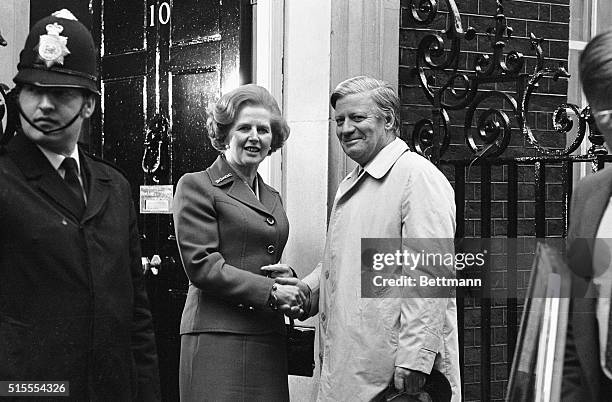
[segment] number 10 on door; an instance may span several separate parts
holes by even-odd
[[[153,27],[155,25],[156,17],[158,22],[163,25],[165,25],[169,22],[171,13],[170,5],[166,2],[162,2],[159,7],[156,14],[155,11],[155,5],[150,5],[150,27]]]

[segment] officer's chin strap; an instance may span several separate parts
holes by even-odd
[[[18,103],[17,107],[19,111],[19,113],[29,125],[46,135],[59,131],[63,130],[69,127],[77,120],[81,113],[84,104],[72,119],[66,124],[58,128],[49,130],[44,130],[39,127],[28,118],[23,111],[19,103]]]

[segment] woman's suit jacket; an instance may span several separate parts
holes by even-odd
[[[284,333],[284,320],[282,314],[271,310],[267,303],[274,280],[261,274],[260,267],[279,262],[288,237],[289,225],[279,194],[257,175],[260,201],[228,164],[222,155],[205,171],[186,174],[178,182],[174,202],[174,219],[177,240],[183,265],[190,282],[186,303],[182,316],[180,334],[207,332],[227,332],[245,334]]]

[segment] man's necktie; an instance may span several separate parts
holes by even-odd
[[[83,194],[83,189],[79,180],[78,174],[78,170],[76,160],[70,157],[64,159],[61,165],[65,171],[64,180],[78,201],[79,209],[79,216],[84,211],[85,207],[85,202]]]

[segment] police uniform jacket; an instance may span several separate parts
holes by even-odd
[[[88,189],[86,211],[78,217],[69,188],[39,149],[22,134],[17,134],[0,157],[0,380],[69,381],[70,400],[89,401],[159,400],[159,385],[156,350],[151,317],[143,282],[137,225],[128,182],[117,170],[80,152],[80,159]]]
[[[284,320],[282,314],[272,311],[268,305],[268,299],[274,281],[261,273],[260,267],[279,262],[288,236],[289,224],[278,192],[265,184],[258,174],[259,200],[246,183],[242,181],[227,163],[223,156],[219,156],[215,162],[205,171],[187,174],[180,179],[177,185],[173,207],[176,236],[184,268],[190,282],[180,328],[181,334],[208,332],[225,332],[243,334],[261,334],[284,331]]]

